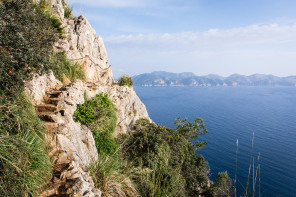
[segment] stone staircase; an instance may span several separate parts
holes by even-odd
[[[36,110],[38,117],[44,122],[44,126],[45,124],[47,130],[50,131],[53,129],[57,127],[57,119],[56,114],[60,112],[57,111],[57,105],[60,100],[59,95],[63,92],[61,91],[53,91],[47,93],[47,99],[45,99],[45,104],[38,105],[36,108]]]
[[[77,162],[72,159],[71,155],[64,150],[62,150],[57,146],[56,141],[57,136],[60,132],[59,130],[65,126],[63,122],[63,118],[65,114],[65,109],[59,109],[59,102],[64,102],[64,98],[63,94],[67,89],[65,88],[61,90],[54,90],[46,93],[45,100],[44,104],[36,105],[36,112],[38,116],[44,123],[46,127],[47,131],[46,136],[48,143],[55,142],[49,146],[49,154],[52,158],[52,176],[51,180],[47,184],[46,189],[38,197],[63,197],[68,196],[72,197],[76,196],[89,197],[100,197],[101,193],[98,189],[94,188],[94,184],[88,173],[83,171],[83,170]]]

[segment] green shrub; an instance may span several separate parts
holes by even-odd
[[[78,79],[85,80],[86,78],[85,72],[82,68],[80,64],[76,63],[71,63],[66,56],[64,52],[59,52],[61,53],[55,53],[55,54],[52,58],[53,66],[52,68],[53,72],[57,79],[58,79],[63,82],[65,82],[65,76],[71,81]]]
[[[100,93],[83,104],[82,105],[78,105],[76,110],[74,114],[74,120],[82,123],[88,126],[92,130],[98,152],[106,154],[112,154],[118,151],[118,146],[115,140],[112,135],[114,132],[116,127],[116,123],[117,119],[115,110],[112,101],[110,101],[107,94]]]
[[[131,87],[133,84],[133,82],[132,78],[127,75],[122,75],[124,76],[121,76],[118,82],[120,86],[127,86]]]
[[[202,156],[195,154],[196,151],[206,143],[192,140],[200,135],[204,135],[207,132],[201,119],[196,119],[192,124],[186,120],[177,119],[176,123],[178,128],[173,129],[151,123],[146,119],[141,119],[136,122],[133,133],[122,135],[118,142],[122,143],[122,157],[129,161],[133,161],[134,167],[142,169],[139,175],[135,180],[138,184],[139,191],[144,196],[199,196],[201,189],[206,187],[208,179],[207,174],[207,164]]]
[[[32,73],[43,73],[51,68],[52,65],[50,61],[49,57],[52,52],[52,48],[53,44],[56,40],[56,35],[54,31],[47,27],[50,27],[50,22],[47,17],[38,6],[34,4],[32,0],[2,0],[0,3],[0,77],[0,93],[2,97],[14,97],[22,92],[23,82],[32,78]]]
[[[116,153],[117,151],[118,153],[118,146],[114,138],[108,132],[104,132],[98,131],[94,133],[94,138],[97,149],[99,154],[102,153],[106,154],[107,155],[111,155]]]
[[[34,108],[30,101],[25,94],[20,94],[13,103],[6,103],[0,107],[0,196],[36,196],[39,191],[45,184],[50,177],[51,168],[51,164],[46,150],[44,136],[45,129],[43,124],[37,116]]]
[[[106,116],[111,114],[111,112],[115,110],[114,109],[112,101],[110,100],[109,99],[107,94],[99,93],[101,94],[98,94],[94,97],[87,101],[83,104],[77,106],[77,109],[74,114],[74,118],[75,120],[87,125],[94,122],[99,119],[103,121],[103,120]]]

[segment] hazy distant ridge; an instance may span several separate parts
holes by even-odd
[[[296,86],[296,76],[283,77],[279,77],[272,75],[255,74],[248,76],[236,74],[231,75],[228,77],[224,77],[217,75],[210,74],[205,76],[198,76],[193,73],[189,72],[179,73],[172,73],[161,71],[155,71],[151,73],[146,73],[138,75],[132,77],[135,85],[138,86]]]

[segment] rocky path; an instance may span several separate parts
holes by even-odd
[[[64,95],[67,94],[66,91],[59,91],[51,91],[46,94],[45,103],[40,105],[36,106],[36,111],[38,116],[44,123],[46,127],[47,131],[46,138],[49,145],[48,150],[52,160],[52,177],[49,183],[48,183],[46,191],[39,195],[39,197],[54,197],[73,196],[96,197],[101,197],[101,192],[93,186],[94,184],[92,179],[86,171],[84,173],[83,166],[72,157],[71,153],[71,149],[67,150],[57,145],[59,143],[58,140],[60,133],[60,129],[65,127],[63,120],[63,116],[65,116],[65,109],[60,109],[59,102],[64,103]],[[72,133],[65,133],[66,136]]]

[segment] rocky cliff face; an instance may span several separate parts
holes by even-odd
[[[59,81],[55,77],[52,73],[41,76],[36,76],[33,80],[26,83],[26,90],[32,99],[39,117],[44,121],[48,131],[46,135],[46,139],[49,145],[48,151],[53,161],[53,176],[48,190],[42,193],[41,196],[78,196],[101,196],[101,192],[95,188],[92,178],[87,171],[87,167],[94,161],[98,159],[94,140],[91,131],[85,126],[79,123],[74,122],[73,115],[76,109],[77,105],[85,102],[84,94],[90,98],[102,92],[108,95],[110,100],[112,100],[115,106],[118,120],[115,135],[128,132],[136,120],[140,118],[149,118],[145,105],[139,99],[132,87],[123,86],[119,86],[113,83],[113,79],[112,70],[109,64],[107,53],[102,38],[97,36],[95,31],[90,25],[88,21],[82,16],[69,19],[64,18],[64,10],[62,0],[51,0],[53,10],[63,23],[67,37],[58,41],[55,45],[55,50],[60,51],[65,51],[70,60],[77,61],[81,64],[86,72],[87,78],[85,82],[77,80],[65,86]]]
[[[89,81],[98,81],[104,84],[110,85],[113,81],[113,77],[106,50],[104,45],[103,40],[100,36],[97,36],[95,30],[91,26],[87,19],[82,16],[70,18],[64,18],[64,8],[62,0],[51,0],[52,4],[52,8],[63,23],[64,29],[66,35],[66,39],[61,39],[56,43],[55,47],[58,52],[62,50],[66,52],[66,54],[70,60],[77,61],[81,64],[86,72],[88,82]]]

